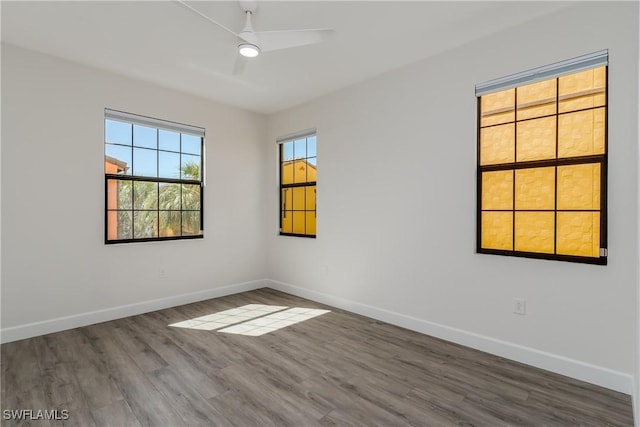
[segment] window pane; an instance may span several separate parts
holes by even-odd
[[[132,149],[128,147],[106,144],[105,147],[105,173],[110,174],[118,174],[131,175],[132,153]]]
[[[157,209],[158,203],[158,183],[152,182],[137,181],[133,183],[134,185],[134,209],[139,210],[144,210]]]
[[[157,151],[148,149],[134,148],[133,151],[133,175],[137,176],[152,177],[157,177]]]
[[[308,210],[316,210],[316,186],[309,186],[311,187],[306,187],[306,196],[305,209]]]
[[[182,210],[200,210],[200,193],[201,189],[200,185],[182,184]]]
[[[159,151],[158,154],[159,157],[158,160],[159,171],[158,176],[162,178],[170,178],[179,179],[181,171],[180,168],[180,153],[175,153],[163,151]]]
[[[308,163],[304,159],[300,159],[293,162],[294,174],[294,183],[303,183],[309,181],[307,174],[309,167]]]
[[[559,80],[559,93],[560,99],[559,112],[565,112],[605,105],[606,69],[604,66],[599,68],[584,71],[560,77]]]
[[[549,115],[555,115],[556,111],[556,87],[557,81],[555,78],[523,86],[517,88],[517,94],[518,110],[517,114],[518,120],[528,119],[538,117]]]
[[[109,226],[109,231],[113,226],[117,231],[117,239],[133,239],[133,234],[132,211],[117,211],[117,223],[114,225],[110,223]]]
[[[555,167],[546,167],[544,168],[521,169],[515,171],[515,209],[518,210],[551,210],[555,209],[555,204],[554,200],[555,194]]]
[[[481,96],[481,126],[486,126],[499,124],[507,122],[514,121],[515,88]]]
[[[133,145],[139,147],[143,147],[148,148],[157,149],[157,129],[144,126],[137,125],[133,125]]]
[[[201,176],[200,168],[201,162],[200,157],[191,155],[182,154],[181,159],[181,178],[184,179],[195,180],[199,180]]]
[[[293,208],[292,195],[293,193],[292,188],[281,189],[282,195],[282,199],[281,204],[282,202],[281,210],[285,211],[286,210],[292,210]]]
[[[133,194],[131,190],[132,188],[132,181],[118,180],[113,180],[109,179],[107,183],[107,209],[132,209],[132,198]]]
[[[284,161],[293,160],[293,142],[287,142],[282,144],[282,160]]]
[[[317,155],[316,152],[316,147],[317,137],[315,136],[311,136],[307,138],[307,157],[314,157]]]
[[[513,214],[510,212],[482,212],[481,222],[482,226],[481,247],[487,249],[512,250],[513,230]]]
[[[556,157],[556,116],[530,120],[523,122],[518,122],[517,127],[517,162],[533,160],[552,159]]]
[[[119,211],[111,210],[107,212],[107,240],[118,240],[118,215]]]
[[[306,212],[306,233],[311,235],[315,235],[316,233],[316,213],[315,211],[313,212]]]
[[[199,235],[201,230],[200,229],[200,211],[186,211],[182,213],[182,235]]]
[[[293,210],[304,210],[305,208],[305,188],[303,187],[296,187],[298,188],[293,188],[291,189],[293,193]]]
[[[600,163],[596,164],[587,164],[564,166],[558,166],[558,181],[557,186],[558,210],[600,210]]]
[[[515,250],[527,252],[546,253],[554,253],[554,212],[515,212]]]
[[[292,161],[286,161],[288,162],[283,162],[281,166],[281,178],[282,184],[289,184],[293,183],[294,162]]]
[[[306,143],[306,138],[304,139],[294,141],[294,158],[297,159],[306,158],[307,156]]]
[[[291,211],[283,211],[281,215],[282,215],[281,232],[286,233],[292,233],[293,229],[292,220],[293,222],[293,212]]]
[[[181,190],[181,184],[165,183],[159,183],[159,210],[181,210],[182,208],[181,199],[182,201]]]
[[[186,134],[182,134],[182,141],[181,150],[183,153],[187,153],[199,156],[201,155],[201,138],[197,136]]]
[[[158,223],[158,211],[134,211],[134,239],[145,238],[151,238],[158,237],[158,233],[157,229]]]
[[[307,182],[314,182],[317,180],[317,176],[316,157],[307,159]]]
[[[481,165],[508,163],[514,162],[515,150],[514,146],[515,142],[515,129],[514,124],[503,125],[486,128],[481,129],[480,136],[480,159]]]
[[[130,123],[126,123],[118,121],[110,120],[105,120],[105,142],[114,143],[112,144],[132,145],[132,126]]]
[[[160,237],[166,237],[181,236],[181,211],[159,211],[159,233]]]
[[[482,173],[482,209],[489,210],[509,210],[513,209],[513,171],[504,171],[486,172]]]
[[[599,257],[600,239],[600,214],[596,212],[557,212],[557,253],[561,254],[594,257]]]
[[[558,119],[558,158],[598,154],[603,154],[605,150],[605,108],[599,108],[594,110],[590,110],[560,115]]]
[[[293,214],[293,233],[300,234],[304,234],[305,232],[305,212],[294,211],[292,214]]]
[[[164,150],[178,152],[180,151],[180,135],[179,133],[161,129],[159,129],[159,138],[158,147],[160,150]]]

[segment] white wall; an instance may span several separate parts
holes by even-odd
[[[640,427],[640,215],[638,217],[638,236],[637,241],[638,249],[636,298],[635,343],[634,366],[633,402],[635,424]],[[638,114],[638,166],[640,163],[640,108]],[[640,166],[639,165],[637,179],[638,185],[638,211],[640,214]],[[636,34],[640,45],[640,27]],[[638,19],[640,22],[640,8],[638,8]],[[638,58],[640,70],[640,46]],[[638,99],[640,99],[640,86],[638,89]]]
[[[163,304],[170,304],[174,296],[219,288],[264,278],[266,273],[263,208],[265,195],[261,191],[261,180],[264,175],[266,119],[262,116],[9,45],[2,45],[2,327],[5,331],[28,324],[104,310],[166,298]],[[199,126],[206,128],[206,185],[204,196],[204,239],[180,241],[104,245],[104,107]],[[159,277],[159,268],[165,269],[166,278]],[[112,317],[118,313],[105,313],[102,318]],[[100,320],[90,316],[79,320]]]
[[[338,303],[362,312],[500,354],[631,393],[633,365],[638,251],[638,41],[630,35],[638,31],[638,3],[586,2],[488,37],[270,117],[269,142],[270,163],[264,188],[269,194],[269,275],[281,289]],[[609,141],[609,266],[601,266],[475,254],[476,182],[476,101],[473,88],[476,83],[607,48],[610,54]],[[315,240],[278,236],[277,159],[276,136],[312,127],[318,128],[318,236]],[[511,313],[513,297],[526,298],[528,314],[520,316]]]

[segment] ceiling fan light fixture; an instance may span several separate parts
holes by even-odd
[[[239,54],[245,57],[252,58],[257,56],[260,54],[260,50],[258,46],[250,43],[243,43],[238,46],[238,50]]]

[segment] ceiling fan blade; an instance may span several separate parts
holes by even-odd
[[[174,0],[178,3],[189,10],[210,22],[214,24],[237,37],[241,37],[239,35],[227,27],[220,23],[214,20],[208,16],[201,12],[195,8],[187,4],[185,1],[181,0]]]
[[[334,29],[309,29],[307,30],[294,30],[272,31],[257,32],[255,33],[260,43],[260,48],[262,52],[267,52],[318,43],[327,39],[335,34]]]
[[[243,73],[247,62],[248,62],[247,58],[239,54],[236,54],[236,57],[232,73],[234,75],[239,75]]]

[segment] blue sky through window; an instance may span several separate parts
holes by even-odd
[[[186,177],[181,176],[181,169],[190,164],[201,165],[201,137],[187,134],[114,120],[105,119],[105,155],[116,159],[127,164],[127,169],[121,173],[129,175],[179,179]]]

